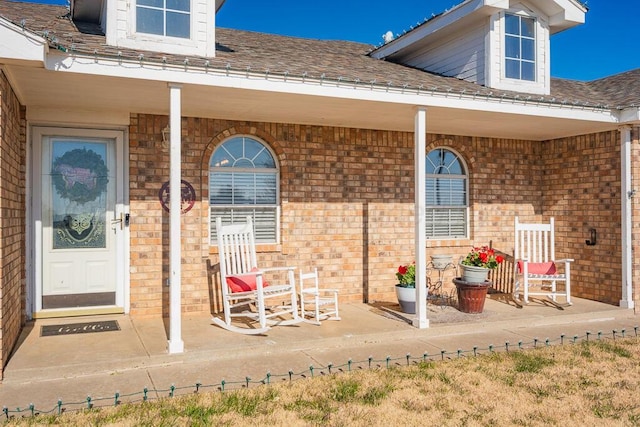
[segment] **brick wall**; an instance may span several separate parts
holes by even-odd
[[[615,131],[547,142],[542,153],[546,167],[544,173],[543,186],[546,190],[543,195],[545,217],[554,216],[556,220],[556,256],[575,258],[572,268],[572,295],[618,305],[621,298],[621,172],[620,133]],[[584,243],[589,237],[589,228],[597,229],[597,245],[589,246]]]
[[[4,367],[19,335],[21,327],[25,321],[25,200],[24,192],[25,172],[25,111],[18,101],[4,74],[0,70],[0,195],[0,266],[0,323],[1,357],[0,368]]]
[[[414,261],[414,206],[413,133],[281,124],[182,118],[183,178],[193,185],[197,193],[197,202],[193,209],[182,217],[183,249],[183,311],[216,311],[220,309],[216,271],[216,252],[208,244],[208,161],[216,146],[233,135],[252,135],[264,141],[274,150],[281,169],[281,244],[258,247],[261,265],[293,265],[306,269],[318,266],[324,284],[340,288],[342,301],[394,300],[395,269],[398,265]],[[524,221],[535,221],[555,216],[558,224],[558,253],[582,259],[575,267],[574,294],[616,303],[620,293],[620,270],[607,266],[607,262],[590,263],[584,244],[584,228],[595,227],[619,242],[619,151],[615,132],[546,143],[428,134],[427,150],[445,145],[462,155],[470,173],[470,238],[456,241],[429,241],[428,254],[446,253],[458,258],[473,245],[490,245],[509,256],[513,251],[513,219],[517,214]],[[168,146],[162,143],[161,131],[168,121],[166,116],[132,115],[130,131],[132,240],[131,299],[133,314],[168,314],[168,288],[164,285],[168,276],[168,214],[159,207],[158,192],[162,184],[169,179]],[[602,202],[604,193],[617,220],[605,225],[605,214],[597,222],[587,221],[578,226],[573,219],[581,213],[593,211],[593,198]],[[496,285],[507,292],[511,290],[510,273],[506,267],[503,272],[495,272]],[[598,168],[597,178],[587,190],[583,184],[592,173],[592,164]],[[606,273],[607,283],[592,283],[595,271]],[[573,188],[572,179],[579,181],[578,188]]]

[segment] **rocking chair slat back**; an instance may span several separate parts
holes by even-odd
[[[554,247],[555,241],[553,229],[555,220],[551,218],[549,224],[525,224],[518,222],[517,217],[515,231],[517,237],[515,248],[515,255],[516,259],[527,259],[531,262],[547,262],[555,259],[555,254]]]

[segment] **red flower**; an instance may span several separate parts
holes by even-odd
[[[489,255],[487,253],[483,252],[479,254],[479,259],[480,257],[481,262],[486,263],[489,257]]]
[[[496,257],[496,262],[500,264],[501,263],[504,261],[504,257],[499,255],[497,256]]]
[[[399,265],[398,272],[399,274],[404,275],[407,273],[407,266],[405,266],[401,265],[400,267]]]

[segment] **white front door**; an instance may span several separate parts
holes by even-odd
[[[36,311],[62,309],[84,309],[100,307],[123,307],[123,236],[126,224],[123,205],[122,132],[79,130],[52,128],[38,128],[34,133],[34,198],[40,198],[41,203],[34,203],[36,246],[38,254],[36,258]]]

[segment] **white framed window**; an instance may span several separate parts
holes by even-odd
[[[191,39],[191,0],[136,0],[136,32],[141,33],[180,38]]]
[[[246,216],[253,216],[256,243],[277,243],[279,239],[279,169],[275,157],[266,144],[252,137],[238,136],[227,140],[218,146],[211,155],[209,171],[210,244],[215,246],[217,237],[215,227],[216,217],[221,217],[223,225],[237,222],[245,222]]]
[[[504,69],[506,78],[528,81],[536,81],[536,21],[534,18],[512,14],[505,14],[505,34],[504,38],[505,48],[505,60]]]
[[[467,186],[468,178],[465,166],[459,155],[446,148],[436,148],[428,153],[426,161],[426,237],[430,239],[450,239],[467,237],[468,193]]]

